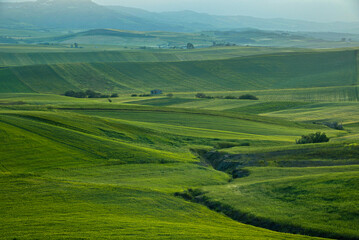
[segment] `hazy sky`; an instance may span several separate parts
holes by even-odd
[[[326,22],[341,21],[359,21],[359,0],[93,0],[98,3],[108,5],[119,5],[131,7],[135,7],[157,12],[166,11],[191,10],[200,12],[223,15],[242,15],[269,18],[286,18]],[[13,0],[0,0],[1,1],[15,1]]]

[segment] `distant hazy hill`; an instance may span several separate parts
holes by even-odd
[[[338,32],[359,33],[359,23],[318,23],[302,21],[282,19],[265,19],[241,16],[217,16],[190,11],[155,13],[139,9],[116,6],[101,6],[89,0],[37,0],[36,2],[16,3],[6,3],[0,2],[0,27],[11,28],[42,28],[75,29],[114,28],[128,30],[153,31],[168,31],[185,32],[211,30],[233,30],[241,28],[254,28],[268,30],[303,31],[326,32],[324,31]]]
[[[78,0],[74,1],[70,0],[39,0],[35,2],[13,3],[0,3],[0,27],[5,27],[15,28],[22,27],[27,28],[31,27],[36,28],[48,28],[71,29],[79,29],[102,28],[106,27],[111,28],[142,30],[151,30],[155,29],[164,30],[168,30],[170,27],[165,24],[157,24],[153,22],[146,21],[142,18],[129,14],[116,12],[106,7],[98,5],[90,0]]]
[[[178,48],[185,48],[189,42],[195,45],[196,48],[215,46],[231,46],[235,45],[242,46],[260,46],[283,47],[320,48],[354,47],[359,45],[359,35],[343,33],[331,34],[321,33],[312,33],[319,36],[311,36],[310,33],[305,33],[274,31],[251,29],[242,29],[234,31],[207,31],[188,33],[160,31],[135,31],[112,29],[93,29],[91,30],[54,36],[38,37],[23,39],[19,43],[64,44],[68,46],[74,43],[78,43],[82,47],[89,44],[102,46],[107,45],[114,45],[133,48],[143,47]],[[7,43],[11,40],[16,41],[16,39],[6,38],[0,38],[0,42]],[[348,39],[348,41],[341,41],[342,38]],[[330,40],[325,40],[330,37]]]

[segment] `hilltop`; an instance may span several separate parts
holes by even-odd
[[[218,16],[190,11],[155,13],[142,10],[117,6],[101,6],[89,0],[74,1],[64,0],[39,0],[35,2],[13,3],[6,3],[0,2],[0,27],[10,28],[31,29],[82,29],[105,28],[115,28],[127,30],[150,31],[160,31],[189,32],[209,30],[232,30],[240,28],[254,28],[268,30],[297,31],[328,32],[336,32],[359,33],[358,23],[320,23],[283,19],[265,19],[242,16]]]

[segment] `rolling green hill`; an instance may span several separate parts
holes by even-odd
[[[78,110],[65,110],[63,106],[50,105],[0,105],[0,138],[2,142],[0,149],[1,154],[0,167],[0,191],[2,195],[0,207],[2,215],[0,227],[1,231],[0,239],[26,238],[35,239],[62,238],[153,239],[316,239],[311,237],[274,232],[236,222],[207,208],[174,196],[174,193],[192,187],[226,184],[230,178],[227,174],[199,164],[199,160],[190,152],[188,146],[211,146],[231,132],[220,129],[215,130],[215,123],[200,127],[193,121],[191,127],[182,127],[176,123],[167,123],[167,128],[157,123],[144,124],[145,116],[131,120],[127,117],[113,116],[113,111],[106,111],[107,104],[82,103],[82,99],[72,102],[73,107],[78,106]],[[195,120],[197,116],[208,119],[214,117],[213,122],[224,121],[237,125],[246,124],[266,127],[267,123],[259,123],[226,117],[225,113],[213,112],[200,112],[194,114],[188,113]],[[308,125],[303,125],[293,132],[279,121],[276,126],[283,127],[283,133],[298,135]],[[167,116],[180,119],[184,110],[168,109]],[[147,109],[148,113],[156,114],[167,109],[137,106],[136,109]],[[86,106],[90,109],[95,107],[103,109],[103,117],[95,117],[99,113],[83,110]],[[132,109],[130,105],[118,105],[117,108]],[[207,137],[210,127],[216,133],[211,137]],[[12,99],[10,95],[2,95],[3,99]],[[238,129],[231,133],[236,136]],[[262,121],[272,121],[264,117]],[[176,132],[170,127],[177,127]]]
[[[299,52],[299,49],[281,48],[241,47],[218,47],[188,50],[172,50],[158,49],[154,50],[150,49],[145,50],[127,49],[122,49],[118,47],[104,47],[96,48],[92,46],[81,49],[70,48],[67,46],[51,46],[51,47],[28,45],[8,46],[4,45],[0,47],[0,66],[15,66],[38,65],[50,64],[71,63],[90,63],[113,62],[175,62],[182,61],[205,60],[215,60],[272,53],[285,52]]]
[[[218,47],[189,50],[126,50],[115,47],[72,49],[62,46],[1,45],[0,53],[0,239],[194,239],[238,239],[242,240],[273,239],[358,239],[359,146],[358,75],[359,57],[357,49],[305,50],[246,47]],[[119,98],[73,98],[60,95],[69,90],[79,91],[88,89],[104,93],[119,93]],[[330,138],[330,142],[313,144],[296,144],[296,138],[316,132],[324,132]],[[259,101],[218,98],[194,98],[199,91],[209,96],[239,96],[245,94],[255,94]],[[162,89],[165,96],[135,97],[130,94],[148,93],[153,89]],[[343,123],[341,131],[325,123]],[[129,32],[116,32],[121,36]]]
[[[63,93],[67,90],[92,89],[104,92],[118,91],[125,93],[147,92],[153,89],[158,88],[168,92],[219,91],[247,90],[301,88],[357,85],[357,51],[344,51],[288,53],[253,56],[224,60],[178,62],[142,63],[88,63],[41,65],[2,68],[0,72],[2,88],[0,92],[20,92],[24,91],[47,93]]]

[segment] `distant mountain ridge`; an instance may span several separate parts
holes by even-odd
[[[35,29],[39,28],[46,29],[78,29],[113,28],[126,30],[149,31],[158,31],[189,32],[213,30],[234,30],[242,28],[253,28],[265,30],[298,31],[323,32],[336,32],[359,33],[359,23],[343,23],[339,22],[331,23],[319,23],[306,21],[282,19],[266,19],[244,16],[220,16],[190,11],[170,12],[155,13],[140,9],[117,6],[102,6],[97,4],[90,0],[38,0],[34,2],[22,2],[18,3],[0,2],[0,28],[22,28],[27,29],[31,28]]]

